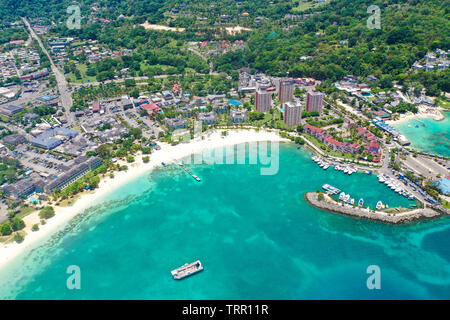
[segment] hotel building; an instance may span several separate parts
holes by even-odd
[[[289,126],[296,126],[300,124],[301,118],[302,107],[300,103],[296,102],[288,102],[284,104],[284,123]]]
[[[280,83],[279,87],[279,91],[278,93],[279,99],[283,104],[287,102],[289,102],[293,100],[293,96],[295,83],[293,80],[282,80]]]
[[[307,93],[306,110],[307,112],[318,111],[319,113],[322,111],[323,105],[323,100],[324,94],[320,92],[309,92]]]
[[[255,100],[256,110],[260,112],[269,112],[271,107],[272,101],[272,92],[263,90],[258,90],[256,93]]]

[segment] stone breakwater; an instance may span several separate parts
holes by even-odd
[[[440,216],[440,213],[430,208],[416,209],[404,212],[394,214],[381,211],[371,210],[364,208],[355,207],[348,205],[342,205],[327,195],[322,193],[324,196],[324,200],[319,200],[318,197],[319,194],[315,192],[307,192],[305,196],[306,201],[311,205],[319,209],[335,213],[349,215],[367,219],[376,220],[388,223],[397,224],[403,223],[422,218],[430,218]]]

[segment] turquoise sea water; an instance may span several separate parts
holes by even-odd
[[[18,260],[0,273],[0,298],[33,299],[395,299],[450,299],[450,218],[443,218],[395,226],[323,212],[309,206],[303,198],[304,192],[319,190],[325,182],[338,187],[356,198],[363,197],[372,208],[379,199],[391,206],[406,206],[412,203],[377,181],[376,176],[359,173],[351,176],[331,169],[325,171],[312,162],[308,153],[290,144],[281,144],[279,173],[271,176],[260,175],[260,165],[189,165],[192,171],[203,179],[199,184],[176,165],[159,169],[118,189],[75,220],[45,244]],[[199,258],[206,269],[202,272],[181,281],[173,280],[169,271]],[[68,290],[66,268],[75,264],[81,269],[81,290]],[[368,265],[379,265],[381,272],[381,290],[367,290]]]
[[[425,118],[419,119],[420,121],[414,120],[410,120],[394,126],[411,141],[411,146],[415,148],[419,151],[450,157],[450,112],[445,112],[445,119],[441,121],[435,121],[431,118]]]

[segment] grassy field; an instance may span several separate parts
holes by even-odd
[[[79,70],[82,77],[83,78],[79,79],[76,78],[74,73],[69,73],[68,76],[71,82],[74,83],[79,83],[96,82],[96,77],[94,76],[88,76],[86,75],[87,65],[85,64],[81,64],[77,66],[78,71]]]
[[[293,2],[298,3],[298,6],[294,8],[293,9],[294,12],[302,12],[307,10],[311,8],[317,8],[326,4],[331,0],[326,0],[323,2],[321,2],[317,3],[316,0],[296,0]]]

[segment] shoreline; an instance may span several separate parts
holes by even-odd
[[[387,124],[392,125],[399,125],[412,120],[419,120],[422,118],[431,118],[435,121],[441,121],[445,119],[444,109],[438,108],[435,109],[419,107],[419,112],[416,114],[401,114],[399,119],[397,120],[390,120],[386,121]]]
[[[24,241],[20,243],[13,242],[0,244],[0,270],[26,251],[35,247],[43,243],[75,217],[82,212],[92,206],[95,202],[129,182],[145,174],[149,174],[152,170],[161,165],[161,161],[168,163],[207,150],[246,143],[267,141],[278,142],[290,142],[290,140],[280,137],[277,131],[246,129],[229,129],[225,130],[218,130],[203,133],[201,137],[197,137],[188,143],[181,143],[175,146],[172,146],[166,143],[159,143],[161,149],[149,154],[150,160],[147,164],[142,161],[143,154],[139,154],[135,156],[135,162],[130,164],[123,161],[119,162],[128,165],[128,170],[124,171],[114,172],[114,178],[110,179],[107,175],[100,181],[99,185],[93,192],[83,193],[77,198],[71,206],[64,207],[58,206],[54,206],[55,212],[55,216],[47,220],[45,225],[40,225],[39,211],[34,211],[23,219],[26,226],[22,231],[26,233]],[[39,224],[39,231],[31,231],[32,224]],[[223,137],[221,131],[227,131],[227,136]]]

